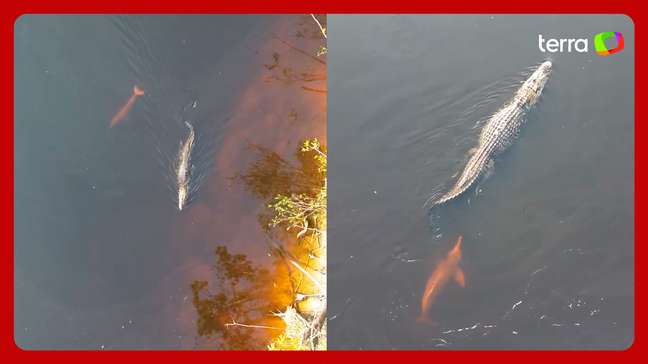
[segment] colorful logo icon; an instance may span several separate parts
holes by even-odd
[[[618,32],[603,32],[595,35],[594,38],[594,43],[595,49],[598,55],[603,56],[607,56],[618,52],[624,49],[624,39],[622,33]],[[617,42],[616,47],[609,49],[606,45],[606,40],[615,36]]]

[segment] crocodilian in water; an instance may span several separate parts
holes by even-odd
[[[434,201],[434,196],[428,201],[433,201],[432,207],[440,205],[457,197],[467,190],[478,178],[488,165],[492,164],[492,158],[509,147],[516,138],[524,120],[525,112],[537,102],[552,70],[552,64],[549,60],[540,65],[515,93],[513,99],[493,115],[482,129],[479,141],[474,153],[465,166],[463,171],[451,190]]]
[[[185,124],[189,130],[189,133],[186,139],[180,144],[180,148],[178,154],[176,169],[177,196],[178,202],[177,208],[181,211],[186,206],[190,190],[190,182],[192,171],[191,156],[194,144],[195,134],[193,126],[186,120]]]

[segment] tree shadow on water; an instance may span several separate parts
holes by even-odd
[[[255,266],[244,254],[231,254],[225,246],[218,246],[215,250],[215,262],[214,269],[216,278],[212,288],[208,281],[198,280],[192,282],[191,287],[193,305],[197,313],[197,332],[199,336],[215,341],[217,349],[234,350],[248,350],[263,349],[267,343],[269,331],[278,331],[282,329],[280,320],[272,317],[272,313],[278,311],[281,307],[271,299],[271,291],[273,287],[273,281],[269,271]]]

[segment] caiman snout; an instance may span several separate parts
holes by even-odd
[[[546,74],[550,73],[552,69],[552,62],[550,61],[546,61],[541,64],[540,69]]]

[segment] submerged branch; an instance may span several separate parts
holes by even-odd
[[[271,329],[276,330],[283,330],[283,328],[274,327],[270,326],[256,325],[252,325],[237,323],[236,321],[232,320],[232,321],[233,322],[224,324],[224,326],[228,327],[233,326],[243,327],[250,328]]]
[[[319,58],[301,49],[282,39],[275,34],[274,33],[274,37],[285,45],[294,50],[318,62],[322,64],[326,65],[326,62]]]
[[[314,14],[311,13],[310,15],[314,21],[315,21],[319,28],[324,38],[327,39],[326,29],[322,26],[318,19],[316,18]]]
[[[302,86],[301,88],[306,91],[314,92],[319,93],[327,93],[327,90],[325,89],[319,89],[311,88],[306,86]]]
[[[298,263],[293,260],[289,261],[296,267],[320,289],[323,289],[323,284],[318,280]]]

